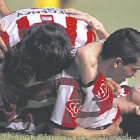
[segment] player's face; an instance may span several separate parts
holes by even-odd
[[[125,78],[130,78],[134,76],[135,78],[137,74],[138,69],[139,71],[140,69],[140,58],[139,58],[137,63],[133,64],[123,65],[122,63],[121,66],[117,67],[115,71],[114,70],[114,74],[112,78],[113,78],[113,80],[120,84],[121,83],[127,79]]]
[[[129,95],[128,93],[129,96],[127,97],[131,98],[129,99],[133,101],[133,103],[134,103],[139,106],[140,106],[140,88],[134,87],[132,90],[132,94]]]

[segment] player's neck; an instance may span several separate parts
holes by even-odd
[[[112,66],[112,61],[113,63],[112,59],[102,60],[101,56],[99,59],[99,71],[105,76],[103,77],[107,77],[110,78],[111,76],[111,71],[113,67]]]

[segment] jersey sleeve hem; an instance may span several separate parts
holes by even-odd
[[[95,83],[96,83],[97,79],[98,81],[99,75],[99,71],[96,77],[93,81],[91,81],[87,84],[86,85],[81,82],[81,87],[87,88],[91,86]]]

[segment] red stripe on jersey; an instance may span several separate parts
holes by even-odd
[[[5,44],[5,45],[9,45],[9,36],[7,32],[2,32],[0,35]]]
[[[100,115],[107,111],[108,109],[109,111],[112,107],[113,99],[113,95],[110,89],[107,84],[106,85],[105,79],[101,73],[99,73],[99,77],[95,84],[94,85],[93,91],[92,91],[94,95],[94,98],[91,100],[95,101],[100,109]]]
[[[86,44],[91,42],[96,41],[96,36],[94,32],[92,31],[94,30],[89,29],[87,33],[87,40]]]
[[[70,38],[71,42],[72,45],[75,46],[75,42],[77,35],[76,28],[77,30],[77,20],[74,18],[70,17],[66,17],[66,28],[67,26],[66,31],[67,33]]]
[[[19,36],[21,39],[22,35],[21,32],[24,30],[29,28],[30,26],[29,22],[26,15],[25,17],[23,17],[16,21],[19,32]]]

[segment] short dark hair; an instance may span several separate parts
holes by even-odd
[[[123,121],[121,122],[120,126],[123,130],[123,135],[127,135],[126,134],[131,137],[135,138],[140,137],[140,116],[136,115],[136,113],[134,112],[130,112],[132,113],[127,113],[122,115],[122,117]]]
[[[22,38],[20,42],[11,49],[11,55],[7,54],[5,62],[4,71],[3,70],[4,74],[8,79],[8,77],[12,80],[18,79],[18,82],[24,81],[25,83],[30,80],[30,78],[34,78],[36,80],[41,81],[45,80],[50,77],[59,73],[64,69],[65,69],[70,66],[73,61],[73,57],[71,55],[72,45],[71,47],[70,42],[64,28],[60,25],[53,23],[48,23],[47,22],[43,23],[34,25],[25,32],[24,33]],[[14,77],[12,78],[9,77]]]
[[[125,66],[126,65],[132,63],[136,63],[138,59],[136,58],[140,57],[140,32],[137,31],[137,30],[130,28],[122,28],[124,29],[120,29],[111,34],[104,43],[103,46],[102,52],[101,53],[103,60],[105,60],[114,57],[118,57],[122,58],[122,60]]]

